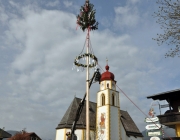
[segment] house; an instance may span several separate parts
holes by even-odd
[[[173,90],[160,93],[150,96],[146,97],[149,99],[158,100],[163,101],[161,100],[166,100],[168,103],[169,110],[167,110],[164,114],[156,116],[159,118],[159,122],[164,125],[175,129],[176,133],[176,137],[171,137],[171,140],[179,140],[180,138],[180,89],[175,89],[177,90]],[[169,136],[167,136],[162,139],[164,140],[168,140],[170,139]]]
[[[2,140],[4,138],[10,138],[11,136],[12,135],[2,129],[0,129],[0,140]]]
[[[37,134],[33,132],[29,133],[28,133],[24,131],[20,132],[16,134],[12,137],[7,140],[17,140],[15,139],[20,140],[42,140]]]
[[[105,72],[101,75],[100,84],[100,90],[97,94],[97,103],[93,102],[90,102],[89,111],[90,109],[90,140],[143,140],[143,136],[127,111],[124,111],[120,109],[119,97],[119,91],[116,90],[116,83],[113,73],[109,72],[109,67],[108,65],[104,68],[106,68],[106,72]],[[75,116],[78,106],[81,101],[81,99],[75,97],[64,115],[60,122],[56,128],[56,139],[54,140],[66,140],[67,138],[66,134],[70,132]],[[86,131],[86,103],[83,108],[82,112],[76,126],[76,130],[75,133],[77,137],[78,140],[85,140]]]

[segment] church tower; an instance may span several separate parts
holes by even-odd
[[[106,65],[106,72],[105,72],[101,75],[100,86],[100,90],[97,94],[97,105],[96,124],[96,133],[97,139],[104,140],[121,140],[121,133],[120,126],[121,125],[120,118],[120,108],[119,97],[119,93],[120,92],[116,91],[116,82],[114,79],[114,74],[110,72],[109,71],[109,67],[110,66]]]

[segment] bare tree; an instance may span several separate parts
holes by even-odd
[[[154,12],[154,16],[158,18],[157,21],[157,23],[159,23],[161,27],[164,31],[164,33],[162,34],[156,34],[159,36],[156,38],[152,38],[157,41],[158,45],[162,45],[165,41],[167,45],[172,45],[172,47],[165,55],[165,57],[172,57],[176,56],[180,57],[180,0],[157,0],[157,2],[156,3],[161,6],[159,6],[159,10],[156,12]]]

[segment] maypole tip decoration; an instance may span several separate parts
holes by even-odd
[[[83,5],[85,6],[81,6],[80,13],[77,17],[77,23],[79,27],[80,25],[80,27],[84,32],[86,29],[91,30],[97,30],[98,28],[98,23],[95,18],[95,16],[96,10],[93,9],[94,5],[89,2],[89,0],[86,0],[85,4]]]

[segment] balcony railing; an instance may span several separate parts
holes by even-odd
[[[168,113],[163,115],[156,116],[158,117],[161,124],[170,125],[177,124],[175,123],[180,121],[180,113],[178,112],[170,112],[172,113]]]

